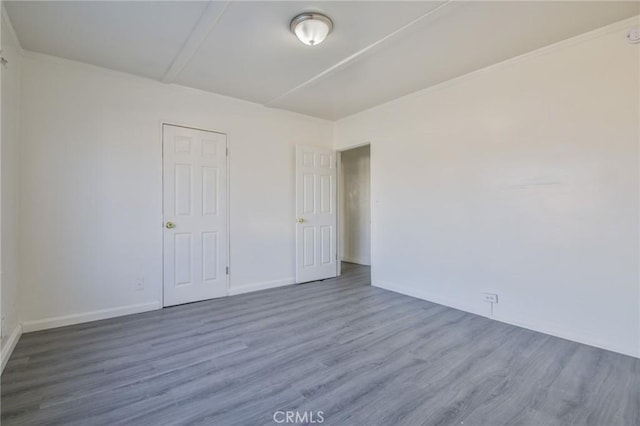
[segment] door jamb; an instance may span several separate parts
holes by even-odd
[[[344,210],[344,206],[342,202],[342,187],[343,173],[342,152],[366,146],[369,146],[370,156],[369,162],[370,172],[370,177],[371,175],[372,166],[373,150],[371,142],[367,141],[368,142],[359,143],[336,149],[337,176],[336,204],[338,209],[337,220],[337,254],[338,258],[336,264],[337,271],[337,276],[341,276],[341,266],[343,251],[343,226],[342,219]],[[373,187],[371,178],[369,183],[370,189],[370,217],[373,218],[373,197],[371,196]],[[370,238],[370,253],[372,250],[373,242],[373,238]],[[370,223],[370,237],[371,235],[372,224],[373,220],[371,218]]]
[[[221,131],[208,129],[204,127],[186,125],[166,120],[160,120],[160,131],[161,153],[160,163],[161,165],[161,224],[162,228],[161,249],[161,274],[162,278],[161,283],[161,293],[160,302],[163,310],[164,308],[164,250],[164,236],[165,238],[164,226],[165,222],[164,217],[164,126],[171,126],[213,133],[222,134],[226,136],[226,208],[227,212],[226,225],[227,230],[226,234],[227,240],[227,264],[228,272],[226,275],[226,295],[230,296],[231,266],[231,245],[230,210],[230,160],[231,154],[229,133]]]

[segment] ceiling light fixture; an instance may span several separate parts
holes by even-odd
[[[331,31],[333,27],[333,24],[330,18],[322,14],[316,13],[302,13],[291,20],[290,27],[291,31],[295,34],[300,41],[307,45],[314,46],[321,43]]]

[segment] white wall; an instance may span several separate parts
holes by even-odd
[[[489,305],[482,301],[482,292],[499,293],[499,304],[495,306],[495,319],[640,357],[639,219],[640,45],[629,45],[624,38],[629,28],[640,20],[636,18],[407,97],[339,121],[336,126],[336,146],[340,148],[371,141],[373,198],[372,260],[374,285],[489,316]]]
[[[21,297],[22,319],[27,330],[160,307],[162,276],[162,200],[161,120],[228,133],[230,148],[230,179],[231,291],[236,292],[267,286],[293,283],[294,273],[294,144],[331,147],[333,126],[329,122],[181,87],[171,86],[60,59],[27,53],[23,60],[22,121],[27,124],[22,129],[21,205],[22,211],[21,252],[22,256]],[[142,292],[133,290],[136,277],[144,277],[146,286]]]
[[[370,265],[370,146],[365,146],[341,152],[341,202],[342,260],[365,265]]]
[[[1,174],[0,178],[1,184],[1,218],[0,259],[1,281],[2,343],[3,355],[7,355],[11,350],[19,333],[18,288],[19,275],[18,260],[19,230],[18,189],[19,161],[20,92],[21,57],[20,53],[21,49],[3,9],[2,8],[2,33],[1,37],[2,55],[9,63],[2,68],[1,89],[1,162],[0,166]]]

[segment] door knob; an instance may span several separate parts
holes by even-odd
[[[166,225],[165,225],[167,229],[172,229],[176,227],[175,223],[168,221],[170,222],[166,222]]]
[[[305,221],[305,219],[303,218],[299,218],[295,221],[297,221],[297,223],[304,223]]]

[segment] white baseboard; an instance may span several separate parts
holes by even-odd
[[[361,265],[370,266],[370,262],[368,260],[361,258],[353,257],[343,256],[342,261]]]
[[[229,290],[229,295],[235,295],[247,293],[262,290],[274,288],[288,285],[295,284],[295,276],[290,278],[253,283],[240,286],[231,287]]]
[[[637,358],[640,358],[640,347],[636,349],[622,347],[605,342],[598,338],[593,336],[588,336],[568,330],[553,324],[539,322],[533,325],[531,321],[524,320],[517,318],[512,318],[506,319],[500,316],[496,316],[491,318],[497,321],[524,328],[541,333],[583,344]]]
[[[446,306],[505,323],[560,338],[633,357],[640,358],[640,348],[633,348],[621,347],[607,343],[596,337],[592,336],[588,336],[565,329],[554,324],[537,321],[535,324],[529,321],[518,318],[506,318],[498,315],[490,316],[474,307],[458,300],[441,298],[405,285],[393,283],[380,282],[376,282],[371,284],[376,287]]]
[[[22,334],[23,328],[21,324],[17,324],[10,336],[2,347],[0,355],[0,373],[2,373],[14,349]]]
[[[400,284],[383,282],[376,281],[371,283],[373,286],[398,293],[406,295],[438,304],[489,318],[489,316],[484,312],[479,311],[476,307],[464,304],[457,300],[439,297],[433,295],[415,288]]]
[[[55,317],[32,321],[26,321],[22,323],[22,328],[24,333],[54,328],[82,323],[105,319],[155,310],[163,308],[161,302],[157,301],[148,303],[132,305],[93,311],[77,314]]]

